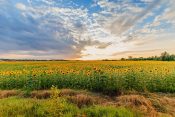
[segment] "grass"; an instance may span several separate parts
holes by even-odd
[[[0,102],[0,110],[4,112],[3,116],[8,116],[7,112],[8,113],[14,113],[14,116],[19,114],[17,109],[21,109],[19,111],[20,114],[23,109],[23,115],[31,112],[36,114],[31,116],[50,116],[56,113],[62,115],[79,117],[86,116],[106,116],[116,117],[117,116],[124,116],[123,113],[131,113],[126,116],[134,116],[134,117],[147,116],[163,117],[165,116],[170,117],[175,116],[175,112],[174,108],[175,104],[175,99],[173,94],[146,93],[134,92],[130,92],[127,94],[123,94],[119,96],[113,97],[108,96],[97,93],[90,92],[82,90],[63,89],[59,90],[53,88],[57,91],[53,93],[53,89],[50,90],[30,91],[27,97],[25,93],[26,92],[18,90],[16,92],[15,90],[11,91],[5,90],[7,91],[0,91],[0,96],[2,92],[5,97],[1,97]],[[5,95],[10,93],[12,93],[16,95]],[[31,111],[34,107],[35,111]],[[43,113],[43,115],[40,114]],[[103,113],[108,113],[106,114]]]
[[[23,116],[28,117],[57,117],[65,115],[63,116],[66,117],[79,116],[94,117],[134,117],[138,116],[139,117],[140,115],[135,113],[135,112],[123,107],[122,107],[117,108],[108,106],[110,107],[95,106],[85,107],[81,109],[77,108],[75,105],[66,103],[65,102],[62,104],[58,104],[63,106],[63,108],[59,109],[57,104],[50,103],[50,101],[49,100],[45,101],[41,100],[39,101],[35,99],[27,99],[11,98],[7,98],[9,99],[4,99],[0,101],[0,116],[7,117]]]
[[[132,110],[128,108],[122,107],[105,106],[96,105],[85,103],[86,106],[82,106],[80,107],[76,105],[73,103],[71,103],[63,98],[59,97],[58,93],[59,95],[60,91],[55,88],[52,88],[52,90],[51,97],[47,99],[41,99],[39,100],[35,98],[27,98],[13,97],[5,98],[0,100],[0,116],[6,117],[10,117],[12,116],[17,117],[21,116],[21,117],[25,116],[26,117],[74,117],[72,116],[79,117],[138,117],[142,116],[141,113]],[[87,99],[81,98],[79,103],[81,103],[83,104],[85,100],[88,102]],[[83,99],[84,101],[81,100]]]

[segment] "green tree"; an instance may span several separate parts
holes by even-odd
[[[165,50],[165,52],[161,53],[161,57],[160,57],[162,61],[167,61],[168,59],[168,62],[170,57],[169,52],[168,54]]]

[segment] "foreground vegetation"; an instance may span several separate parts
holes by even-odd
[[[36,98],[27,98],[15,97],[5,98],[0,100],[0,116],[5,117],[14,117],[18,116],[33,117],[78,117],[126,117],[132,117],[141,116],[141,114],[128,108],[121,107],[107,106],[106,107],[98,105],[93,105],[92,100],[93,99],[84,95],[83,95],[79,98],[77,100],[72,98],[72,101],[74,101],[74,103],[70,103],[70,98],[69,96],[69,101],[64,99],[66,98],[61,97],[60,92],[57,88],[52,86],[51,90],[48,97],[45,96],[47,92],[40,94],[42,93],[35,93]],[[17,92],[13,91],[12,91],[7,92],[6,90],[6,96],[13,96],[17,95]],[[66,94],[69,95],[74,93],[76,92],[70,92],[70,91]],[[44,99],[38,99],[37,95],[41,95],[39,97]],[[63,92],[62,94],[63,96],[67,93]],[[3,94],[1,91],[1,95]],[[24,96],[26,95],[22,95],[20,96]]]
[[[0,101],[1,108],[0,111],[0,116],[5,117],[25,116],[26,117],[64,117],[72,117],[76,116],[83,117],[133,117],[137,116],[137,114],[130,110],[126,108],[121,108],[123,107],[118,108],[107,106],[109,107],[98,106],[94,106],[86,107],[82,109],[80,109],[76,106],[72,104],[70,104],[66,102],[61,102],[54,104],[52,104],[56,102],[51,99],[47,100],[25,99],[17,98],[16,98],[7,98],[9,99],[4,99]],[[61,106],[62,108],[59,107]]]
[[[94,93],[81,90],[64,89],[60,90],[56,89],[56,87],[52,87],[51,90],[43,90],[27,92],[20,90],[6,90],[0,91],[0,116],[5,117],[19,117],[17,116],[24,117],[22,116],[29,117],[140,117],[144,116],[149,117],[171,117],[175,116],[175,108],[174,110],[175,102],[175,97],[171,94],[157,94],[145,93],[131,92],[127,94],[123,94],[119,96],[113,97],[106,96],[98,93]]]

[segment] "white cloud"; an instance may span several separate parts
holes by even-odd
[[[17,3],[16,6],[17,9],[22,10],[26,10],[26,6],[25,5],[21,3]]]

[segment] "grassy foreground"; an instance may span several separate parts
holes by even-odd
[[[89,97],[83,96],[78,99],[76,99],[80,101],[78,103],[75,98],[73,103],[70,102],[71,97],[69,101],[65,99],[69,99],[64,97],[64,98],[59,95],[60,91],[54,87],[53,86],[49,96],[47,98],[43,95],[47,95],[44,92],[42,95],[38,93],[35,93],[35,98],[24,98],[18,96],[14,97],[5,98],[0,100],[0,116],[5,117],[32,117],[137,117],[141,116],[141,114],[132,110],[128,108],[121,107],[107,106],[94,105]],[[7,96],[11,96],[8,94],[14,95],[15,93],[14,91],[10,91],[11,93],[6,92]],[[37,95],[41,95],[39,96],[41,97],[46,99],[37,99]],[[70,91],[69,94],[71,94]]]
[[[54,87],[50,90],[44,90],[27,92],[19,90],[6,90],[0,91],[0,116],[5,117],[171,117],[175,116],[175,108],[174,110],[175,102],[175,96],[172,94],[157,94],[145,93],[131,92],[127,94],[123,94],[119,96],[112,97],[103,95],[102,94],[94,93],[82,90],[78,90],[66,89],[59,90]]]
[[[106,107],[100,106],[93,106],[87,107],[80,109],[77,107],[75,105],[64,102],[56,102],[53,100],[44,100],[28,99],[12,98],[8,98],[10,99],[6,99],[0,100],[0,107],[1,107],[0,111],[0,115],[3,117],[24,117],[68,117],[111,117],[134,117],[138,116],[139,117],[139,114],[137,114],[133,111],[130,110],[126,108],[120,107],[116,108],[111,106]]]

